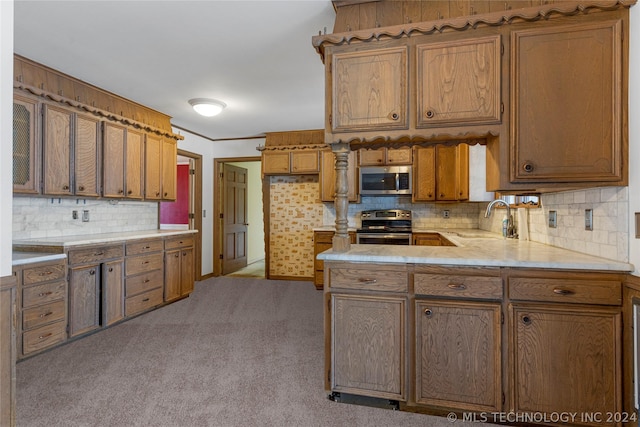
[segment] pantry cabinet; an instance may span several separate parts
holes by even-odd
[[[13,109],[13,193],[18,194],[38,194],[40,190],[41,143],[39,114],[41,105],[37,100],[24,96],[14,94]]]
[[[440,145],[414,148],[413,163],[413,187],[412,202],[440,201],[460,201],[469,199],[469,146],[465,144],[452,145],[454,146]]]

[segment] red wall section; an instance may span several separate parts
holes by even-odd
[[[189,204],[189,165],[184,165],[177,165],[177,196],[175,202],[160,202],[160,224],[188,224]]]

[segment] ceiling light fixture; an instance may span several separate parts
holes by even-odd
[[[189,103],[197,113],[203,116],[210,117],[214,116],[220,113],[227,105],[223,102],[214,99],[200,98],[196,98],[188,101]]]

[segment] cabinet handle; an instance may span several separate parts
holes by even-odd
[[[165,192],[164,195],[165,197],[168,196],[168,192]]]
[[[124,190],[123,189],[119,189],[121,190],[118,190],[118,194],[124,194]]]
[[[95,275],[95,270],[92,270],[88,273],[91,275]]]
[[[107,270],[110,272],[113,272],[113,267],[111,267]]]
[[[69,186],[67,185],[63,185],[62,189],[66,191],[69,190]]]
[[[424,313],[426,317],[431,317],[433,313],[432,310],[433,309],[428,308],[424,310]]]
[[[150,279],[146,279],[145,278],[144,283],[146,283],[150,282]]]
[[[104,253],[102,250],[101,252],[95,253],[94,252],[93,256],[100,256],[104,255]]]
[[[150,300],[150,298],[146,298],[142,300],[142,302],[146,302]]]
[[[575,292],[571,290],[558,288],[554,288],[553,291],[555,294],[560,295],[573,295]]]
[[[51,331],[50,333],[43,335],[42,335],[37,338],[42,339],[47,338],[51,336],[52,335]]]
[[[148,259],[147,261],[142,262],[143,265],[148,264],[149,264],[149,263]]]
[[[530,325],[532,322],[531,318],[527,315],[523,315],[521,319],[524,325]]]
[[[532,172],[534,169],[533,165],[532,164],[527,162],[523,164],[523,170],[528,173]]]
[[[40,276],[45,276],[50,275],[54,272],[50,271],[47,271],[47,272],[40,273]]]
[[[132,190],[128,190],[127,194],[131,195],[132,194]]]
[[[361,283],[366,284],[373,284],[377,282],[377,279],[365,278],[360,278],[357,280]]]
[[[50,295],[54,292],[51,291],[47,291],[49,292],[43,292],[38,294],[39,297],[42,297]]]
[[[464,290],[466,289],[466,285],[464,284],[460,284],[450,283],[449,285],[448,283],[448,288],[452,289],[453,290]]]
[[[392,113],[390,116],[391,119],[395,121],[399,119],[399,115],[396,113]]]
[[[433,118],[435,115],[435,114],[433,110],[427,110],[425,113],[425,117],[431,119],[429,118]]]
[[[81,186],[78,187],[79,191],[84,191],[85,189],[85,187],[81,185]]]
[[[176,254],[173,256],[178,257],[179,257],[179,254]]]
[[[41,316],[38,317],[42,318],[46,317],[54,313],[50,311],[51,312],[44,313],[39,315]]]
[[[143,249],[149,249],[152,247],[148,246],[144,246],[146,247],[143,247]]]

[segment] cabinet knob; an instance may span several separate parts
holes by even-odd
[[[156,192],[155,195],[158,196],[160,195],[160,192]]]
[[[69,190],[69,186],[67,185],[63,185],[62,189],[63,187],[63,191],[64,189],[65,191]]]
[[[399,115],[396,113],[391,113],[389,117],[393,120],[395,121],[399,119]]]
[[[113,272],[113,267],[111,267],[107,270],[110,272]]]
[[[533,165],[532,164],[527,162],[523,164],[523,169],[524,171],[529,173],[533,171],[534,169]]]
[[[530,325],[532,322],[531,318],[527,315],[523,315],[521,319],[524,325]]]
[[[119,191],[118,189],[118,194],[124,194],[124,190],[120,189]]]
[[[132,190],[128,190],[127,194],[131,195],[132,194]]]
[[[78,190],[80,191],[84,191],[85,189],[85,187],[81,185],[82,186],[79,186]]]
[[[433,313],[432,310],[433,309],[428,308],[424,310],[424,313],[426,317],[431,317]]]
[[[432,110],[427,110],[425,113],[425,117],[431,119],[429,118],[433,118],[435,116],[435,112]]]
[[[95,270],[92,270],[88,273],[91,275],[95,275]]]
[[[164,195],[165,197],[168,196],[168,192],[165,192]]]

